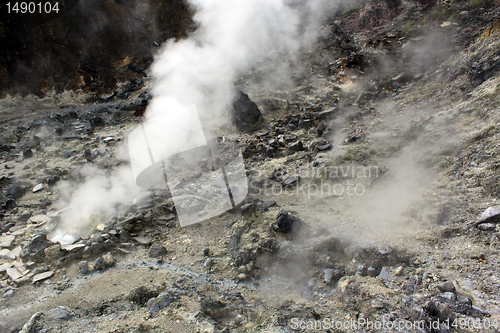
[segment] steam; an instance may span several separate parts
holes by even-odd
[[[180,104],[185,105],[195,104],[199,111],[202,122],[215,119],[215,124],[219,124],[224,111],[232,98],[235,81],[244,73],[248,73],[254,64],[261,63],[276,65],[293,61],[293,57],[301,49],[315,40],[310,29],[300,30],[304,18],[300,18],[300,11],[306,9],[312,11],[321,8],[318,1],[312,1],[301,5],[291,6],[282,0],[229,1],[206,0],[195,0],[191,3],[197,9],[194,19],[200,26],[191,38],[179,41],[169,41],[163,47],[152,67],[152,75],[155,80],[153,91],[155,98],[148,110],[148,118],[155,117]],[[278,81],[285,82],[290,80],[286,74],[287,70],[275,71]],[[312,22],[316,16],[311,14],[307,16]]]
[[[272,74],[274,83],[291,81],[289,75],[300,50],[310,47],[319,35],[323,16],[337,7],[338,2],[315,0],[293,3],[283,0],[236,0],[232,1],[214,0],[192,0],[191,4],[196,11],[194,19],[198,26],[196,32],[189,38],[177,41],[171,40],[166,42],[158,53],[150,71],[153,79],[152,88],[153,99],[146,113],[146,120],[166,118],[158,116],[170,115],[170,119],[183,110],[184,106],[196,105],[204,129],[213,130],[226,121],[225,112],[233,97],[234,85],[241,75],[248,74],[256,64],[263,64],[276,69]],[[68,233],[79,235],[95,223],[96,216],[101,220],[106,216],[120,212],[120,205],[142,194],[141,189],[136,186],[128,165],[109,170],[103,170],[93,166],[86,166],[79,171],[82,181],[79,185],[63,183],[58,187],[61,193],[60,207],[68,207],[61,215],[61,223],[51,238],[66,243],[71,242],[74,237],[67,237]],[[171,133],[168,137],[176,137],[176,133]]]
[[[111,170],[107,170],[90,164],[86,164],[77,171],[77,175],[82,181],[75,186],[70,180],[57,183],[56,190],[61,195],[56,205],[63,210],[60,216],[61,220],[58,227],[51,235],[52,241],[59,241],[63,244],[71,243],[79,236],[84,236],[88,234],[92,227],[106,222],[109,217],[125,211],[132,203],[134,198],[144,195],[144,190],[135,185],[130,167],[123,165]]]

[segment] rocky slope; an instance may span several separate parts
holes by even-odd
[[[44,97],[8,97],[2,100],[2,186],[0,331],[4,332],[285,332],[313,330],[332,332],[498,332],[500,323],[498,207],[498,186],[499,121],[498,4],[485,1],[390,1],[364,3],[333,16],[322,26],[326,32],[313,51],[301,55],[304,68],[297,72],[293,88],[271,92],[258,82],[266,70],[264,63],[238,83],[263,112],[265,125],[260,118],[257,131],[244,134],[224,125],[215,142],[219,151],[227,151],[232,143],[241,147],[250,184],[250,193],[242,205],[201,224],[180,228],[170,194],[157,190],[125,203],[113,216],[94,216],[83,237],[68,245],[51,242],[46,237],[58,224],[62,211],[54,205],[64,193],[60,180],[81,183],[88,177],[86,166],[93,165],[106,174],[127,162],[117,147],[141,121],[151,83],[140,86],[131,80],[114,88],[126,98],[111,97],[105,102],[90,104],[87,92],[70,91]]]

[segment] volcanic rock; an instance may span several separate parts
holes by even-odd
[[[323,272],[323,276],[324,282],[328,284],[329,283],[332,281],[334,273],[334,270],[332,269],[325,269]]]
[[[39,184],[37,185],[33,188],[32,192],[35,193],[43,189],[43,184]]]
[[[101,257],[100,257],[96,259],[94,263],[94,268],[98,270],[102,270],[106,268],[106,263],[105,263],[103,258]]]
[[[37,261],[44,256],[44,250],[51,246],[55,244],[48,240],[46,234],[39,234],[32,237],[22,248],[20,255],[20,257],[24,262],[29,261]]]
[[[42,281],[51,277],[54,275],[54,271],[50,271],[42,273],[33,276],[32,281],[34,283]]]
[[[214,262],[213,258],[208,258],[204,261],[203,266],[208,268],[212,267],[212,266]]]
[[[21,278],[23,277],[22,273],[17,270],[16,268],[12,267],[11,268],[7,268],[6,271],[7,275],[11,278],[12,281],[16,282]]]
[[[138,287],[131,291],[127,297],[129,300],[133,302],[141,305],[145,305],[150,299],[155,297],[158,296],[158,292],[155,290],[143,285]]]
[[[167,253],[167,249],[163,246],[160,244],[153,244],[149,249],[148,253],[149,257],[153,258],[157,258],[162,256],[166,254]]]
[[[119,239],[121,243],[128,242],[130,240],[130,236],[129,232],[125,230],[121,230]]]
[[[7,235],[9,236],[4,236],[1,238],[0,239],[0,248],[10,248],[12,244],[15,239],[15,236],[11,235]]]
[[[332,146],[331,144],[324,144],[326,145],[322,145],[317,147],[318,151],[324,151],[329,150],[333,147]]]
[[[470,314],[473,310],[473,305],[471,300],[467,297],[461,295],[457,295],[456,302],[452,306],[454,311],[458,313],[466,314]]]
[[[50,310],[45,314],[50,318],[55,319],[66,320],[70,319],[72,316],[70,312],[69,308],[68,308],[64,306],[60,306]]]
[[[303,221],[295,216],[289,215],[287,211],[281,211],[277,216],[275,220],[272,224],[272,229],[277,232],[289,233],[295,231],[302,225]]]
[[[270,208],[277,205],[276,201],[271,201],[267,202],[261,203],[259,205],[260,210],[264,212],[269,210],[269,208]]]
[[[448,281],[441,284],[437,285],[437,287],[440,291],[444,293],[447,292],[455,293],[455,287],[453,283],[454,282]]]
[[[303,143],[300,141],[296,141],[288,146],[288,153],[291,154],[295,153],[296,152],[303,151],[304,149]]]
[[[103,249],[102,243],[94,242],[90,245],[90,249],[93,254],[99,254]]]
[[[14,184],[5,190],[6,195],[10,196],[15,199],[18,199],[23,196],[26,191],[27,191],[27,187],[19,184]],[[12,208],[12,203],[10,203],[8,208],[10,209],[16,207],[15,206],[15,202],[13,207]],[[7,200],[6,206],[8,205],[8,201]]]
[[[30,333],[35,332],[35,330],[37,327],[39,323],[38,323],[43,316],[43,313],[41,312],[35,312],[37,313],[33,314],[29,321],[25,324],[19,333]]]
[[[91,119],[90,120],[90,125],[93,127],[101,127],[106,125],[105,120],[102,118],[98,116],[96,116]]]
[[[151,243],[151,238],[145,237],[134,237],[133,239],[140,245],[142,245],[149,246]]]
[[[81,274],[85,274],[84,275],[89,271],[89,264],[87,260],[84,260],[79,262],[78,266],[80,270]]]
[[[18,216],[19,220],[25,222],[29,220],[32,215],[32,211],[31,211],[28,210],[24,211]]]
[[[106,254],[102,256],[102,258],[106,266],[106,267],[110,267],[114,265],[116,262],[116,260],[111,253],[106,253]]]
[[[388,271],[387,267],[383,267],[380,272],[378,276],[381,280],[386,281],[389,277],[389,269]]]
[[[261,112],[255,102],[252,101],[244,92],[237,88],[233,104],[232,111],[232,115],[233,121],[236,126],[240,131],[247,132],[251,132],[261,128],[264,122],[264,119]]]
[[[330,108],[330,109],[320,112],[316,113],[316,119],[321,120],[325,120],[325,119],[333,117],[334,114],[336,110],[336,108]]]
[[[33,156],[33,151],[31,149],[27,148],[24,150],[23,151],[23,157],[25,158],[29,158]]]
[[[61,251],[61,247],[60,243],[56,243],[56,244],[50,246],[44,249],[44,255],[46,260],[55,260],[63,256],[64,254],[65,253]]]
[[[177,296],[172,294],[171,292],[165,291],[164,292],[157,296],[156,299],[160,308],[161,309],[166,307],[171,303],[177,299]]]
[[[16,207],[16,203],[14,199],[10,198],[5,202],[4,206],[5,208],[6,209],[10,209],[8,210],[12,209]]]
[[[242,214],[246,214],[246,213],[251,211],[255,206],[255,204],[253,203],[247,203],[243,205],[242,205],[240,209]]]
[[[486,231],[495,231],[496,229],[496,224],[492,223],[482,223],[477,226],[477,227],[479,230]]]
[[[297,182],[299,178],[298,176],[290,176],[292,177],[287,177],[283,182],[284,185],[286,186],[290,186],[296,183],[297,183]]]
[[[326,126],[324,122],[320,122],[317,127],[316,130],[317,134],[317,138],[318,137],[324,136],[323,135],[326,130]]]
[[[490,207],[484,211],[478,219],[474,224],[474,225],[478,226],[479,224],[486,223],[496,223],[500,222],[500,206],[493,206],[495,207]]]
[[[149,299],[146,305],[146,306],[150,312],[158,312],[160,309],[160,307],[156,299],[157,298],[153,298]]]

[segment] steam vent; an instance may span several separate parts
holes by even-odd
[[[268,332],[397,333],[500,333],[500,1],[494,0],[300,0],[44,0],[32,2],[3,1],[0,10],[0,333]]]

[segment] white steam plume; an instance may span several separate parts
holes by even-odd
[[[167,42],[157,57],[152,67],[152,75],[156,81],[153,88],[154,99],[148,110],[148,117],[154,117],[175,108],[178,103],[185,105],[196,104],[202,121],[215,120],[217,125],[233,94],[234,83],[240,74],[250,70],[251,66],[258,62],[270,62],[278,67],[291,61],[300,49],[315,42],[319,32],[320,18],[325,10],[326,1],[309,1],[292,5],[286,0],[254,0],[250,1],[240,0],[227,1],[219,0],[192,0],[192,5],[196,8],[195,20],[200,26],[190,38],[184,40]],[[334,7],[336,1],[328,3],[330,7]],[[290,80],[287,76],[281,80]]]
[[[152,90],[153,98],[146,113],[147,120],[166,114],[175,114],[182,111],[181,107],[195,104],[204,127],[211,130],[221,124],[225,110],[233,97],[234,83],[240,75],[249,71],[252,65],[259,63],[273,64],[276,68],[292,62],[299,51],[312,45],[318,36],[323,18],[330,10],[335,10],[340,1],[315,0],[291,2],[283,0],[191,0],[196,12],[194,19],[198,25],[197,29],[189,38],[178,41],[168,40],[157,55],[151,69],[151,74],[154,80]],[[140,194],[140,189],[136,186],[129,170],[121,168],[105,173],[94,168],[82,185],[70,186],[70,191],[61,191],[64,198],[58,205],[70,207],[61,216],[62,221],[59,227],[57,240],[62,240],[65,232],[88,228],[90,215],[107,214],[114,214],[119,204]],[[277,80],[291,80],[286,75]],[[292,72],[291,68],[277,73]]]

